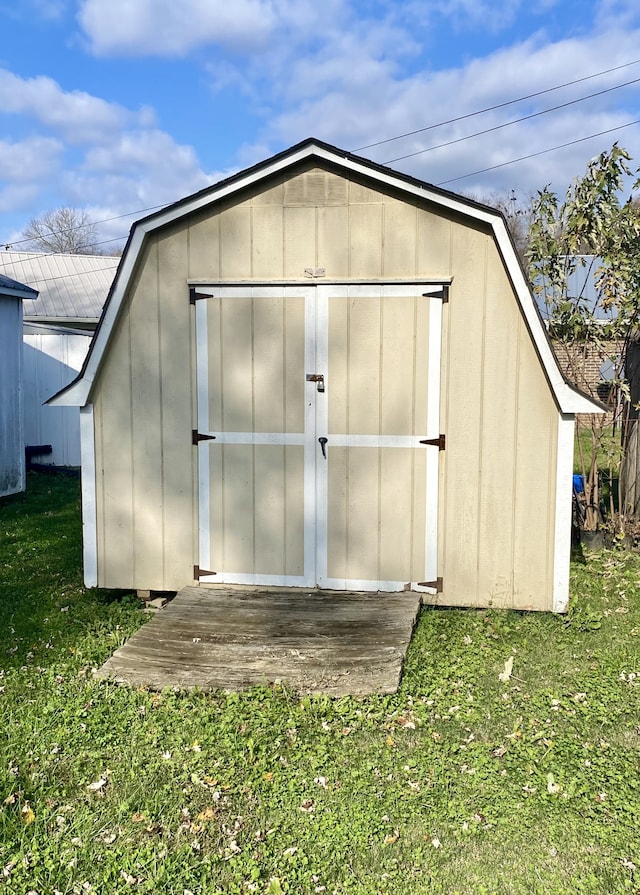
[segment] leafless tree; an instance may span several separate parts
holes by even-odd
[[[494,194],[481,197],[469,194],[469,198],[479,201],[500,211],[504,216],[522,266],[526,269],[527,265],[526,255],[533,212],[533,196],[528,196],[523,199],[519,198],[513,189],[509,195]]]
[[[96,254],[97,228],[86,211],[67,207],[61,207],[43,213],[31,219],[23,230],[23,237],[29,241],[21,244],[28,250],[64,253],[85,254]]]

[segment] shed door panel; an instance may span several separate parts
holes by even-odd
[[[216,289],[214,296],[196,303],[198,350],[198,431],[214,438],[199,445],[200,508],[200,566],[219,573],[210,580],[231,583],[266,583],[300,585],[311,583],[305,575],[305,333],[306,298],[304,294],[248,287]]]
[[[199,445],[200,509],[200,567],[217,572],[207,580],[223,583],[322,586],[341,589],[398,590],[437,577],[437,518],[438,450],[419,441],[438,436],[441,298],[431,297],[426,286],[310,286],[306,287],[206,287],[209,299],[197,301],[198,430],[214,438]],[[306,378],[311,374],[324,375],[324,391]],[[318,441],[327,438],[324,454]]]
[[[323,286],[319,299],[318,320],[327,319],[326,335],[318,330],[318,351],[327,356],[327,458],[326,481],[320,488],[326,491],[327,514],[319,523],[319,541],[326,539],[326,552],[319,552],[319,580],[324,586],[336,588],[394,590],[436,578],[437,544],[437,448],[419,443],[438,434],[441,299],[424,294],[426,288],[357,286],[338,289]]]
[[[375,582],[378,590],[394,590],[402,583],[425,581],[425,492],[426,452],[411,448],[329,446],[326,574],[321,583],[331,588],[371,589],[365,582]]]

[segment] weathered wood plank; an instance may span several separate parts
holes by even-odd
[[[395,692],[399,684],[402,666],[420,605],[419,594],[363,594],[296,591],[292,590],[188,587],[112,655],[95,675],[125,683],[160,689],[167,687],[235,690],[279,681],[300,692],[322,692],[331,695],[385,693]]]

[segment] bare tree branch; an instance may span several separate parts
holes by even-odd
[[[96,254],[97,228],[86,211],[67,207],[62,207],[57,209],[45,212],[29,221],[23,232],[24,237],[30,241],[23,245],[29,250],[79,254]]]

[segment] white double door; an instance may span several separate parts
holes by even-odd
[[[197,286],[196,308],[200,558],[201,581],[376,591],[416,589],[437,578],[438,445],[423,443],[439,436],[442,285],[393,285]]]

